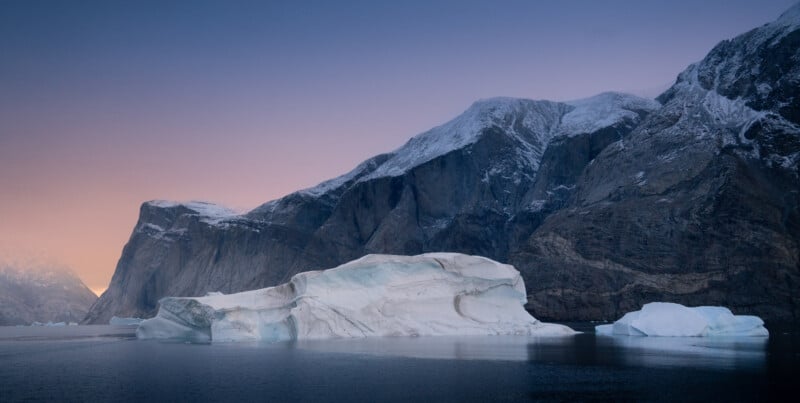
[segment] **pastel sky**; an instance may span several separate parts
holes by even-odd
[[[667,86],[688,64],[702,58],[716,43],[775,19],[796,0],[673,0],[319,1],[76,1],[4,0],[0,2],[0,259],[39,255],[72,267],[93,291],[105,289],[136,220],[140,203],[149,199],[208,200],[244,210],[345,172],[369,156],[397,148],[413,135],[451,119],[479,98],[506,96],[558,100],[576,99],[612,89],[653,96]]]

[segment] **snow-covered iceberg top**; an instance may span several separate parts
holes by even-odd
[[[712,306],[688,307],[673,303],[654,302],[644,305],[641,310],[627,313],[622,318],[610,325],[601,325],[596,327],[596,333],[604,335],[691,337],[720,336],[748,336],[767,337],[769,334],[762,321],[758,316],[734,315],[728,308]]]
[[[160,338],[185,339],[196,341],[274,341],[356,337],[463,335],[535,335],[550,336],[571,335],[576,332],[566,326],[542,323],[525,312],[526,293],[521,275],[512,266],[498,263],[487,258],[448,253],[434,253],[416,256],[370,255],[332,269],[297,274],[287,283],[274,287],[227,295],[210,295],[192,298],[167,297],[161,300],[157,317],[141,322],[136,334],[141,339]]]

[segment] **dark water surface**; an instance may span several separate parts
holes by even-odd
[[[57,328],[28,328],[0,327],[0,402],[29,401],[247,401],[336,402],[519,401],[570,401],[601,400],[630,401],[750,401],[785,400],[800,388],[800,339],[797,332],[773,330],[770,339],[605,337],[587,333],[559,339],[517,337],[399,338],[321,341],[271,344],[195,344],[136,340],[131,327],[85,326]]]

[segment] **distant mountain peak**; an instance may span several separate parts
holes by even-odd
[[[7,325],[29,324],[35,321],[42,322],[77,322],[81,320],[97,297],[92,291],[88,289],[72,270],[64,266],[36,264],[25,266],[0,262],[0,326]]]

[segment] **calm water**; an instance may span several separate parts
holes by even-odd
[[[711,400],[716,401],[752,401],[779,400],[797,389],[794,374],[800,373],[800,340],[797,333],[772,330],[770,339],[612,338],[587,333],[564,339],[541,339],[518,337],[403,338],[322,341],[272,344],[217,344],[205,345],[136,340],[131,327],[85,326],[60,328],[30,328],[0,327],[0,401],[326,401],[405,402],[450,401],[572,401],[576,400],[661,401]]]

